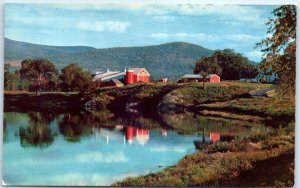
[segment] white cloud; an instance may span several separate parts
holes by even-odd
[[[39,179],[41,185],[49,185],[76,186],[108,186],[112,184],[114,182],[119,181],[127,177],[132,176],[136,176],[139,174],[133,173],[115,175],[111,174],[91,173],[82,173],[70,172],[72,173],[68,173],[50,176],[51,177],[45,176],[47,177]]]
[[[172,152],[179,153],[183,153],[187,152],[187,149],[184,147],[179,146],[175,146],[173,147],[151,147],[150,150],[152,152]]]
[[[261,58],[263,54],[264,53],[258,50],[254,50],[256,51],[253,51],[246,53],[246,56],[250,58],[248,59],[257,59],[255,60],[261,59]]]
[[[175,34],[167,33],[153,33],[149,36],[152,38],[163,39],[169,39],[178,40],[190,38],[190,39],[194,39],[200,41],[211,41],[209,42],[216,41],[218,38],[218,36],[210,35],[211,34],[199,33],[193,33],[187,34],[189,33],[180,32],[182,33],[173,33]]]
[[[165,39],[176,39],[190,37],[190,35],[186,33],[182,32],[180,33],[171,34],[167,33],[151,33],[150,37],[152,38]]]
[[[82,21],[78,23],[77,22],[77,27],[80,29],[94,31],[101,32],[105,31],[116,32],[121,33],[125,31],[126,29],[130,24],[129,22],[119,21],[98,21],[94,22],[88,21]]]
[[[73,5],[67,4],[54,4],[53,7],[62,9],[75,10],[79,11],[82,10],[95,10],[104,11],[117,10],[142,12],[148,15],[166,15],[175,14],[192,16],[207,15],[219,16],[220,17],[229,16],[236,20],[245,21],[254,21],[266,12],[261,10],[254,6],[238,5],[211,5],[189,4],[71,4]]]
[[[215,35],[203,33],[158,33],[153,33],[149,36],[152,38],[165,39],[181,39],[186,38],[195,39],[199,41],[210,41],[208,42],[222,41],[241,42],[252,42],[250,43],[257,41],[257,43],[260,39],[260,37],[251,35],[244,34],[240,34],[232,35],[234,34],[226,35]]]
[[[157,20],[155,21],[164,22],[171,22],[175,20],[176,18],[173,16],[154,16],[153,19]]]
[[[246,42],[256,41],[258,42],[261,38],[257,36],[250,35],[244,34],[238,34],[234,35],[230,34],[231,35],[224,35],[224,39],[231,40],[231,41]]]
[[[90,152],[92,153],[87,153],[78,155],[74,158],[79,162],[86,163],[118,163],[127,162],[128,160],[128,159],[125,155],[125,154],[121,152],[107,153],[104,154],[100,152]]]
[[[163,39],[167,39],[171,37],[172,35],[173,34],[161,33],[151,33],[150,37],[153,38]]]

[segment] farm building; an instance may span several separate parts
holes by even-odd
[[[266,71],[267,70],[260,69],[259,68],[258,73],[256,77],[254,78],[241,78],[240,81],[258,82],[269,83],[270,83],[274,82],[279,79],[278,75],[275,71],[274,73],[271,68],[270,69]]]
[[[124,72],[118,71],[110,71],[108,68],[107,71],[100,71],[96,72],[91,76],[93,77],[92,79],[94,87],[106,87],[110,86],[121,87],[124,85],[119,79],[123,79],[125,74]]]
[[[256,76],[255,80],[256,78],[257,81],[270,83],[275,81],[278,80],[278,74],[273,72],[263,73],[265,72],[258,72],[260,73]]]
[[[129,68],[126,72],[126,84],[130,84],[134,83],[141,82],[147,83],[150,82],[150,75],[148,71],[144,68]]]
[[[204,77],[199,74],[187,74],[185,75],[181,78],[181,82],[202,82]],[[220,77],[216,74],[209,74],[205,79],[206,82],[220,82]]]

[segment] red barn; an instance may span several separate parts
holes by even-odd
[[[148,71],[144,68],[131,68],[126,71],[126,84],[130,84],[134,83],[141,82],[147,83],[150,82],[150,75]]]

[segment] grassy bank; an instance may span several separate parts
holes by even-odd
[[[163,113],[171,111],[182,111],[182,110],[195,107],[196,105],[214,102],[231,100],[235,98],[248,96],[248,92],[258,88],[269,87],[272,85],[268,84],[250,83],[234,81],[226,81],[228,82],[214,83],[207,83],[204,91],[201,83],[193,83],[171,84],[135,84],[119,88],[102,88],[97,90],[91,94],[91,97],[98,101],[102,107],[125,107],[127,103],[134,102],[138,103],[141,106],[146,106],[153,110],[157,110]]]
[[[252,169],[257,162],[275,158],[283,155],[294,150],[294,124],[290,124],[288,127],[275,130],[265,134],[260,134],[247,137],[242,140],[236,139],[230,142],[221,142],[212,144],[203,150],[187,156],[180,160],[178,164],[156,173],[152,173],[144,176],[136,177],[130,177],[120,182],[116,182],[113,186],[222,186],[222,182],[225,182],[224,178],[229,181],[233,178],[238,178],[240,173],[243,171]],[[290,186],[293,184],[293,174],[279,181],[277,180],[263,185],[266,186],[279,186],[277,185]],[[267,178],[265,174],[261,173],[260,176]],[[238,182],[235,186],[239,186]],[[259,184],[255,184],[256,186],[260,186]]]
[[[69,93],[69,94],[62,92],[41,93],[40,95],[36,96],[35,93],[23,92],[22,93],[16,92],[4,92],[4,111],[25,111],[23,112],[32,111],[59,111],[57,112],[63,111],[68,112],[66,111],[82,110],[84,103],[88,100],[85,96],[79,93]]]
[[[230,114],[226,114],[226,112],[230,112],[238,114],[245,114],[245,119],[249,115],[255,115],[262,116],[266,118],[273,119],[287,120],[289,121],[294,120],[295,116],[295,103],[292,103],[290,100],[286,99],[269,98],[263,97],[259,97],[257,98],[240,98],[223,102],[218,102],[207,104],[203,104],[198,106],[200,113],[203,113],[207,115],[214,115],[212,114],[220,115],[224,117],[228,116],[228,117],[232,116]],[[220,114],[221,111],[224,114]]]

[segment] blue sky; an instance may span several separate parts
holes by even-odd
[[[271,11],[278,6],[274,6],[216,5],[178,4],[70,4],[5,4],[5,37],[15,40],[39,44],[63,46],[83,45],[99,48],[152,45],[178,41],[193,43],[214,50],[219,49],[230,48],[243,54],[251,60],[260,61],[261,53],[259,49],[254,49],[255,44],[267,36],[265,22],[272,16]]]

